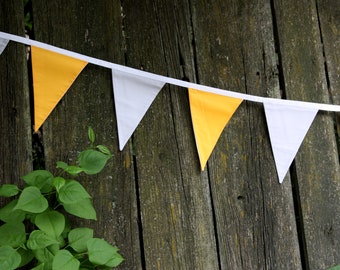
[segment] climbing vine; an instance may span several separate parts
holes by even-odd
[[[5,184],[0,187],[0,196],[12,199],[9,203],[0,209],[0,219],[3,223],[0,227],[0,269],[16,269],[30,263],[34,265],[34,270],[46,270],[111,269],[119,265],[124,260],[118,252],[118,248],[113,246],[103,239],[93,237],[93,230],[87,227],[71,228],[68,221],[68,215],[73,215],[85,219],[96,220],[96,212],[93,206],[91,196],[76,178],[82,174],[92,175],[100,173],[112,155],[107,147],[103,145],[94,145],[95,137],[93,130],[89,127],[88,136],[91,143],[90,147],[80,153],[76,164],[70,165],[60,160],[57,164],[60,174],[54,175],[48,170],[35,170],[22,177],[25,183],[23,190],[14,184]]]

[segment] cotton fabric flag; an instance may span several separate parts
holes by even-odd
[[[282,183],[287,172],[298,151],[298,150],[308,131],[318,111],[318,108],[310,108],[266,102],[264,104],[265,112],[270,138],[273,153],[277,171],[280,184]]]
[[[0,39],[0,56],[6,47],[9,41],[9,40],[1,38]]]
[[[241,99],[224,96],[212,93],[189,88],[189,97],[191,114],[196,143],[200,161],[201,169],[204,170],[206,163],[214,148],[223,130],[243,100]]]
[[[31,47],[33,82],[34,98],[34,121],[35,125],[34,128],[37,131],[75,80],[82,70],[86,66],[87,62],[68,56],[33,46]]]
[[[122,150],[142,119],[156,97],[164,85],[164,82],[116,70],[112,69],[112,73],[113,89],[117,122],[119,145],[120,150]]]

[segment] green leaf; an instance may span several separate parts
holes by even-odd
[[[83,172],[83,169],[77,166],[68,166],[65,171],[70,174],[74,176],[76,176],[80,173]]]
[[[52,189],[52,181],[54,177],[53,176],[49,171],[45,170],[36,170],[22,177],[27,184],[31,186],[34,186],[41,190],[42,193],[47,193],[51,191]]]
[[[87,199],[84,199],[75,203],[69,204],[63,204],[65,210],[69,213],[76,216],[81,218],[88,219],[96,220],[96,212],[94,208],[93,207],[91,200],[89,198],[85,198]]]
[[[57,163],[57,168],[61,168],[62,169],[66,172],[74,176],[78,175],[79,173],[83,171],[83,169],[77,166],[69,166],[67,163],[59,161]]]
[[[55,187],[57,192],[59,192],[60,188],[66,183],[66,180],[64,178],[60,177],[55,177],[52,182],[53,186]]]
[[[21,262],[19,266],[20,267],[22,267],[29,263],[34,257],[34,253],[29,249],[20,248],[16,251],[20,254],[21,258]]]
[[[54,239],[54,238],[40,230],[34,230],[30,235],[28,240],[27,241],[27,247],[32,250],[43,249],[49,246],[54,244],[58,244],[58,241]]]
[[[88,149],[80,153],[78,160],[80,167],[83,168],[83,169],[85,173],[90,175],[98,173],[103,169],[107,162],[111,157],[111,156],[104,154],[101,152],[92,149]]]
[[[88,136],[91,143],[93,144],[95,140],[95,134],[92,128],[90,126],[88,129]]]
[[[14,248],[18,247],[26,242],[26,236],[25,227],[23,223],[5,223],[4,225],[0,226],[0,246],[10,246]]]
[[[42,213],[37,215],[35,219],[35,223],[37,227],[48,235],[56,239],[60,236],[63,231],[65,227],[65,219],[64,215],[56,211],[46,211]]]
[[[16,250],[9,246],[0,246],[0,263],[1,269],[11,270],[15,269],[19,266],[21,261],[21,257],[19,253]]]
[[[52,270],[61,270],[59,269],[68,270],[78,270],[80,265],[80,263],[69,251],[65,250],[60,250],[55,256],[53,260],[52,266]]]
[[[109,243],[102,239],[97,238],[93,238],[89,240],[88,239],[87,245],[89,257],[90,262],[97,265],[103,265],[111,267],[116,267],[124,260],[118,252],[118,248],[111,245]]]
[[[25,218],[25,212],[21,210],[14,210],[14,208],[16,205],[18,200],[13,200],[2,208],[0,210],[0,220],[4,221],[5,222],[22,222]]]
[[[60,168],[64,170],[66,170],[66,169],[68,166],[68,164],[64,162],[60,161],[57,161],[56,164],[57,164],[56,168]]]
[[[102,145],[98,145],[96,146],[99,151],[106,155],[110,156],[112,155],[110,151],[106,146]]]
[[[12,184],[5,184],[0,187],[0,196],[7,197],[9,197],[17,195],[19,193],[19,189],[16,185]]]
[[[85,252],[87,249],[87,241],[92,238],[93,238],[93,230],[89,228],[76,228],[70,231],[68,236],[69,244],[75,251],[81,253],[81,252]]]
[[[74,180],[68,180],[60,189],[58,193],[58,198],[61,203],[66,204],[70,204],[78,202],[84,199],[91,198],[91,197],[80,183]]]
[[[334,266],[330,268],[327,269],[329,270],[340,270],[340,265],[336,265],[338,266]]]
[[[54,257],[59,250],[59,245],[57,244],[53,244],[55,245],[52,245],[42,249],[39,249],[33,250],[34,254],[36,258],[39,262],[44,264],[44,269],[50,269],[52,268],[52,264]]]
[[[105,265],[109,267],[110,269],[116,267],[121,264],[124,260],[124,258],[118,253],[115,254],[115,255],[111,257],[111,258]]]
[[[29,186],[24,189],[19,197],[17,205],[14,208],[14,210],[18,210],[17,209],[33,213],[40,213],[44,211],[48,208],[48,202],[45,197],[43,197],[40,191],[37,187],[33,186]]]
[[[61,234],[60,237],[59,235],[57,239],[58,243],[60,249],[61,248],[65,246],[66,245],[66,241],[65,240],[62,236]]]

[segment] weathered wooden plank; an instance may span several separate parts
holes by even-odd
[[[20,183],[19,178],[29,172],[32,168],[32,134],[30,113],[28,77],[27,66],[26,49],[23,45],[12,42],[10,42],[5,50],[0,57],[0,129],[1,131],[0,150],[1,155],[0,160],[0,183]],[[23,11],[23,1],[17,0],[15,1],[1,1],[0,6],[0,31],[7,32],[23,36],[24,34]]]
[[[326,64],[327,71],[327,75],[329,82],[328,88],[330,95],[331,99],[334,104],[340,104],[340,23],[339,2],[335,0],[323,0],[317,2],[318,11],[320,23],[320,27],[324,49]],[[336,116],[338,133],[340,133],[340,118],[338,113]]]
[[[286,178],[283,185],[278,185],[263,112],[261,105],[244,103],[226,128],[211,158],[206,172],[200,174],[192,133],[186,91],[172,86],[165,87],[138,128],[134,138],[121,154],[118,150],[111,87],[110,72],[90,65],[84,71],[43,127],[48,168],[53,168],[56,160],[74,160],[78,151],[85,146],[87,126],[93,126],[98,136],[98,141],[108,145],[114,151],[114,159],[102,175],[84,179],[84,183],[94,195],[99,221],[90,225],[102,236],[119,246],[126,260],[120,269],[257,269],[301,269],[290,180]],[[195,65],[200,83],[263,96],[280,96],[279,81],[274,45],[270,1],[194,1],[189,8],[187,1],[124,1],[122,22],[120,3],[93,3],[86,1],[34,1],[35,34],[37,39],[93,56],[122,63],[125,52],[127,65],[195,82]],[[339,262],[339,177],[338,158],[330,114],[318,115],[296,159],[293,181],[298,189],[302,220],[300,226],[305,234],[301,242],[305,268],[322,269]],[[305,0],[300,2],[274,0],[274,4],[278,35],[279,54],[282,66],[282,87],[289,99],[328,102],[326,82],[315,2]],[[8,145],[4,139],[0,145],[3,155],[0,176],[7,182],[17,178],[31,168],[29,100],[24,45],[10,44],[0,59],[2,104],[9,104],[1,108],[3,137],[12,137]],[[320,1],[318,6],[330,88],[334,104],[337,100],[339,56],[337,52],[339,23],[335,1]],[[21,14],[16,13],[21,2],[1,3],[1,13],[17,15],[0,17],[0,30],[22,34]],[[138,229],[142,232],[144,263],[140,249]],[[127,51],[123,50],[122,25],[126,35]],[[194,48],[191,43],[191,13],[194,30]],[[139,229],[137,210],[141,211],[142,223]],[[16,18],[15,24],[8,23],[5,18]],[[217,240],[214,234],[214,217],[216,221]]]
[[[133,147],[135,151],[138,175],[139,193],[143,230],[143,238],[146,269],[218,269],[218,261],[216,249],[212,211],[207,174],[199,172],[198,161],[190,119],[190,113],[188,103],[187,90],[166,85],[162,90],[150,108],[133,136]],[[123,1],[123,10],[125,18],[124,23],[127,39],[127,65],[133,67],[181,79],[185,77],[191,80],[195,80],[191,40],[190,11],[187,1],[155,1],[146,0],[142,1]]]
[[[112,71],[89,64],[80,75],[61,101],[43,126],[46,160],[46,164],[49,169],[53,169],[57,160],[75,161],[79,150],[83,149],[88,145],[87,134],[87,126],[92,126],[97,136],[97,142],[108,146],[114,154],[113,159],[99,176],[81,178],[81,182],[87,187],[94,200],[94,205],[97,211],[98,221],[89,223],[97,236],[102,237],[119,247],[125,260],[119,269],[142,269],[142,264],[140,251],[136,191],[134,177],[133,161],[128,147],[123,151],[119,153],[112,91],[111,72]],[[124,59],[124,45],[122,33],[122,22],[120,1],[68,1],[34,1],[33,5],[34,13],[35,35],[36,39],[61,47],[101,59],[121,63]],[[77,220],[78,225],[83,223]]]
[[[330,94],[331,101],[335,104],[340,104],[340,15],[339,2],[335,0],[323,0],[321,1],[317,1],[317,6],[318,10],[320,27],[324,49],[326,65],[326,75],[328,79],[328,90]],[[332,252],[327,255],[331,257],[329,261],[328,265],[339,265],[340,261],[339,246],[340,246],[339,227],[339,219],[337,219],[328,224],[328,231],[326,231],[332,244],[329,248]],[[335,186],[336,189],[331,192],[330,197],[337,196],[333,199],[330,200],[332,204],[326,206],[331,208],[340,204],[339,191],[339,181]],[[338,150],[339,148],[340,120],[340,114],[337,113],[335,118],[337,122],[337,130]],[[334,214],[339,211],[339,207],[334,210]]]
[[[208,168],[216,217],[221,269],[301,269],[300,258],[295,221],[291,185],[288,176],[283,184],[279,185],[270,146],[262,105],[244,102],[237,111],[225,129],[208,163]],[[279,97],[279,82],[275,51],[270,1],[196,1],[192,3],[194,32],[197,56],[198,77],[200,83],[240,92],[263,96]]]
[[[299,193],[302,213],[301,226],[304,234],[302,243],[304,251],[304,262],[307,269],[325,269],[340,261],[339,255],[340,235],[340,218],[338,214],[340,210],[340,180],[338,155],[334,133],[334,126],[331,114],[327,113],[319,113],[309,131],[295,159],[296,181]],[[282,62],[285,92],[288,99],[322,102],[329,103],[323,54],[317,10],[315,1],[285,1],[275,0],[274,4],[278,29],[278,38]]]

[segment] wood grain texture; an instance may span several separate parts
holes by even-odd
[[[90,125],[97,135],[96,143],[107,145],[115,155],[103,172],[96,176],[81,178],[82,182],[93,196],[94,206],[97,211],[98,221],[89,223],[78,221],[74,222],[91,226],[98,237],[102,237],[120,248],[120,253],[127,260],[121,265],[121,269],[141,269],[142,265],[140,251],[134,163],[128,146],[123,152],[118,152],[117,134],[112,90],[111,71],[94,65],[88,65],[83,71],[50,116],[43,126],[46,160],[47,167],[53,170],[56,161],[61,160],[74,163],[79,152],[88,146],[87,130]],[[124,44],[122,34],[121,7],[119,1],[103,1],[99,2],[89,1],[34,1],[33,6],[36,39],[58,46],[101,59],[119,63],[124,62]]]
[[[110,70],[89,64],[82,72],[44,124],[42,130],[47,169],[55,171],[55,161],[75,162],[79,151],[88,146],[87,129],[92,126],[97,136],[96,143],[108,145],[114,157],[100,175],[79,179],[93,196],[98,218],[98,222],[86,222],[72,218],[72,224],[94,227],[97,237],[102,237],[119,247],[126,261],[117,269],[213,269],[324,269],[340,263],[340,191],[339,161],[337,143],[340,132],[338,114],[319,112],[301,147],[295,160],[282,185],[278,181],[269,139],[263,105],[244,101],[224,130],[203,173],[200,169],[191,120],[187,89],[166,84],[157,97],[123,150],[119,152]],[[340,104],[340,17],[338,0],[179,0],[99,1],[33,0],[34,39],[97,58],[175,78],[229,90],[261,96]],[[1,136],[0,183],[13,182],[32,168],[30,101],[25,46],[11,42],[0,58],[0,118]],[[23,35],[23,1],[1,1],[0,8],[0,31]]]
[[[303,235],[304,263],[308,269],[325,269],[339,262],[340,218],[338,214],[340,210],[340,188],[340,181],[338,153],[335,139],[333,118],[330,113],[320,112],[313,123],[295,159],[295,179],[299,194],[301,213],[301,226]],[[282,62],[285,92],[288,99],[304,100],[328,103],[330,99],[328,93],[326,76],[317,9],[315,1],[274,1],[278,31],[278,38]]]
[[[335,104],[340,104],[340,36],[340,9],[338,8],[339,4],[337,0],[324,0],[320,1],[317,1],[317,4],[319,19],[321,35],[324,48],[326,74],[328,81],[328,90],[330,94],[330,100]],[[340,135],[340,118],[338,114],[334,114],[337,122],[337,131]]]
[[[209,187],[206,173],[200,174],[192,130],[188,103],[187,90],[166,85],[162,90],[146,114],[133,136],[133,146],[135,150],[143,231],[143,238],[146,269],[218,269],[218,265]],[[194,80],[194,71],[190,29],[190,11],[187,1],[150,1],[123,1],[123,9],[125,18],[124,23],[127,36],[127,65],[164,75],[180,78]]]
[[[14,183],[20,185],[20,177],[28,173],[32,168],[32,133],[30,111],[30,97],[27,68],[26,49],[24,45],[10,42],[0,57],[0,130],[1,134],[0,147],[0,184],[7,183]],[[14,34],[24,36],[23,9],[23,5],[22,1],[15,1],[1,1],[0,6],[0,31],[8,32]]]
[[[208,167],[216,216],[221,263],[221,269],[300,269],[301,267],[294,212],[293,200],[289,178],[280,186],[277,178],[270,146],[263,109],[261,104],[243,102],[225,129],[208,163]],[[195,41],[197,48],[197,61],[200,83],[211,85],[225,89],[262,96],[280,97],[279,84],[270,1],[194,1],[193,6],[193,14]],[[210,16],[205,16],[208,10]]]

